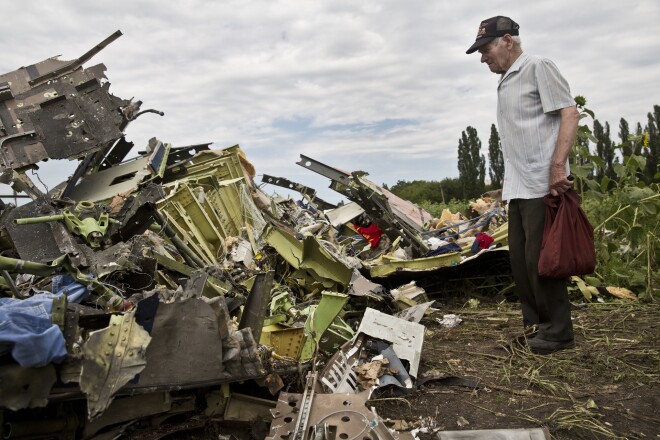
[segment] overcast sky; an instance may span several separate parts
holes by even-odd
[[[118,29],[125,33],[85,65],[105,64],[113,95],[143,100],[143,107],[165,111],[164,117],[146,113],[129,126],[127,136],[141,148],[151,136],[177,146],[213,142],[214,149],[240,144],[259,173],[285,177],[319,189],[323,197],[337,201],[324,180],[295,164],[301,153],[346,171],[365,170],[374,182],[392,185],[399,180],[436,180],[457,176],[457,146],[461,131],[471,124],[478,130],[485,156],[491,124],[495,122],[497,76],[479,63],[479,54],[464,54],[474,40],[480,20],[496,15],[507,15],[519,23],[524,52],[552,58],[569,82],[573,95],[584,95],[600,122],[610,122],[615,140],[621,116],[633,127],[638,122],[646,125],[646,115],[660,100],[660,0],[447,1],[443,0],[315,1],[291,0],[285,1],[119,0],[99,2],[66,0],[32,1],[4,0],[2,10],[0,73],[5,73],[59,54],[62,59],[75,59]],[[42,171],[51,182],[67,179],[66,168],[60,165]]]

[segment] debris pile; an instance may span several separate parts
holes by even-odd
[[[414,434],[392,432],[365,403],[377,388],[411,389],[415,384],[424,336],[423,315],[431,311],[439,272],[462,266],[506,248],[506,220],[496,199],[482,199],[474,207],[476,218],[465,220],[448,212],[439,219],[367,180],[365,173],[341,171],[302,155],[299,164],[330,179],[332,188],[350,201],[339,207],[317,198],[315,190],[287,179],[264,175],[261,182],[300,191],[301,201],[270,197],[255,183],[256,171],[239,146],[212,151],[207,144],[177,147],[154,138],[133,158],[134,145],[123,136],[127,125],[146,113],[163,114],[156,110],[141,110],[141,102],[113,97],[102,64],[84,69],[81,65],[122,34],[117,32],[75,61],[49,59],[0,76],[0,180],[31,200],[21,206],[0,205],[0,412],[5,438],[111,438],[159,424],[175,416],[200,413],[215,420],[249,421],[257,417],[272,417],[269,438],[414,438]],[[43,193],[30,177],[42,160],[78,160],[76,172],[55,188]],[[262,391],[250,396],[234,389],[233,384],[256,383]]]

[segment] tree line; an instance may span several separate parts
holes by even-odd
[[[492,123],[488,143],[488,163],[481,151],[482,143],[475,128],[470,125],[465,129],[458,140],[458,178],[446,178],[439,181],[399,181],[389,189],[398,196],[419,204],[424,202],[447,204],[453,200],[467,200],[477,198],[486,191],[501,188],[504,175],[504,165],[500,138],[496,125]],[[638,177],[648,184],[660,181],[658,166],[660,155],[660,105],[653,105],[653,111],[648,113],[645,127],[639,121],[632,132],[628,123],[624,118],[620,118],[618,130],[618,143],[613,140],[609,123],[602,124],[598,119],[594,119],[592,133],[589,137],[579,138],[576,143],[590,150],[592,142],[594,147],[593,155],[596,165],[594,175],[599,181],[606,176],[612,181],[616,178],[615,168],[624,158],[633,155],[645,157],[645,166]],[[584,160],[572,155],[571,161]],[[486,184],[486,168],[490,182]]]

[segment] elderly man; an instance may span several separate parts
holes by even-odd
[[[497,87],[497,118],[501,138],[505,170],[502,199],[509,201],[509,239],[510,259],[518,295],[521,300],[524,327],[537,327],[536,335],[528,341],[531,351],[540,355],[575,347],[567,288],[565,280],[547,279],[538,277],[538,263],[545,219],[544,196],[549,193],[556,196],[570,188],[572,183],[568,178],[568,156],[575,139],[579,116],[567,82],[552,61],[523,53],[519,35],[519,25],[508,17],[498,16],[482,21],[474,44],[467,50],[468,54],[478,51],[481,55],[481,62],[487,64],[491,72],[501,75]]]

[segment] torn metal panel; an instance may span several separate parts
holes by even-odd
[[[397,317],[411,322],[415,322],[419,323],[433,303],[435,303],[432,301],[420,304],[409,307],[395,315]]]
[[[128,387],[176,386],[185,383],[198,383],[226,378],[223,362],[223,347],[218,326],[228,324],[218,322],[216,312],[202,299],[192,298],[185,301],[167,304],[159,303],[155,316],[150,319],[153,323],[153,328],[150,333],[152,340],[146,350],[146,366],[136,382]]]
[[[38,368],[23,368],[16,364],[8,364],[0,366],[0,408],[7,408],[15,411],[20,409],[42,407],[46,406],[48,402],[48,397],[51,390],[57,379],[54,366],[51,364]]]
[[[333,393],[357,393],[358,389],[357,376],[353,370],[353,366],[357,365],[360,353],[366,339],[364,334],[359,334],[352,340],[347,342],[330,358],[321,374],[320,381],[326,391]]]
[[[371,277],[383,270],[387,273],[379,281],[395,285],[413,280],[424,287],[430,298],[441,296],[446,293],[478,289],[483,293],[489,291],[496,294],[513,282],[510,271],[507,246],[494,249],[484,250],[475,256],[462,259],[462,254],[445,254],[448,259],[456,261],[456,264],[443,264],[444,259],[439,259],[428,267],[420,268],[415,267],[409,268],[400,259],[384,264],[382,269],[375,265],[370,268]],[[420,259],[423,264],[425,260],[431,260],[437,257],[428,257],[428,259]]]
[[[132,160],[97,173],[93,173],[81,179],[79,183],[71,191],[69,196],[72,200],[79,201],[85,200],[93,202],[110,199],[116,195],[134,191],[140,184],[151,176],[153,172],[149,165],[150,157],[139,157]]]
[[[384,262],[371,266],[369,270],[371,277],[380,278],[399,273],[403,271],[412,272],[417,272],[433,270],[442,267],[455,266],[461,263],[461,254],[458,252],[454,252],[430,257],[418,258],[410,260],[388,259]]]
[[[205,143],[179,147],[174,147],[171,149],[167,159],[167,169],[173,168],[184,165],[190,161],[198,152],[205,151],[209,151],[211,143]]]
[[[146,352],[147,366],[136,381],[127,385],[125,389],[134,390],[156,387],[164,389],[176,389],[221,383],[244,379],[261,377],[266,374],[257,350],[258,346],[254,341],[250,329],[236,331],[231,328],[231,320],[223,296],[210,299],[192,298],[184,301],[168,303],[157,303],[157,309],[142,315],[141,323],[153,325],[151,335],[153,339]],[[141,309],[144,299],[138,306],[138,314]]]
[[[132,236],[143,234],[153,223],[155,218],[154,214],[156,207],[155,203],[164,197],[164,192],[162,186],[151,183],[144,187],[137,193],[126,196],[116,196],[110,206],[112,215],[118,223],[113,222],[110,226],[108,234],[113,242],[129,240]],[[112,210],[115,201],[121,205],[118,212]]]
[[[125,139],[125,137],[122,137],[116,142],[103,158],[98,161],[102,161],[98,166],[97,171],[102,171],[113,166],[120,164],[134,147],[134,143]],[[83,174],[86,174],[87,169],[83,169]],[[66,192],[62,195],[65,196]],[[74,184],[78,182],[74,182]]]
[[[382,299],[381,295],[385,290],[383,286],[369,280],[361,274],[358,270],[354,270],[349,287],[348,292],[350,295],[359,296],[367,296],[378,300]]]
[[[265,183],[274,185],[298,192],[309,202],[313,204],[316,207],[323,210],[336,208],[337,206],[318,197],[314,189],[281,177],[276,177],[265,174],[262,177],[262,182]]]
[[[181,300],[194,297],[195,298],[200,298],[204,297],[209,299],[214,298],[229,296],[232,290],[232,286],[224,280],[220,280],[210,275],[205,270],[198,270],[191,273],[188,281],[186,282],[184,292],[179,298]],[[213,305],[213,302],[209,301],[208,303]]]
[[[207,264],[213,264],[226,253],[224,238],[216,211],[210,208],[202,187],[194,187],[184,183],[178,187],[177,191],[168,196],[159,203],[159,209],[162,215],[166,216],[167,222],[181,239],[188,244],[195,253]]]
[[[303,239],[303,248],[302,259],[300,268],[310,270],[322,277],[331,279],[338,282],[345,289],[349,284],[353,274],[353,270],[337,259],[323,246],[313,236],[308,236]]]
[[[357,333],[363,333],[374,338],[386,341],[391,342],[396,355],[401,359],[408,360],[410,367],[409,372],[411,376],[416,377],[421,356],[425,327],[420,324],[408,321],[383,313],[371,308],[366,308],[365,312],[359,327]]]
[[[32,86],[39,84],[66,73],[76,70],[98,53],[104,48],[122,35],[121,31],[117,30],[108,37],[81,56],[75,60],[63,62],[64,64],[57,68],[48,71],[35,78],[31,78],[29,83]]]
[[[300,355],[300,360],[305,361],[311,359],[320,347],[323,336],[333,322],[342,310],[348,299],[347,295],[331,292],[323,291],[321,300],[318,305],[310,308],[308,317],[305,323],[305,332],[306,340]]]
[[[122,136],[122,132],[129,120],[120,108],[128,106],[129,102],[108,94],[109,83],[102,84],[105,67],[101,65],[82,70],[80,62],[65,62],[50,58],[36,65],[28,66],[0,76],[0,83],[8,84],[11,97],[0,102],[0,118],[3,122],[4,135],[0,137],[0,149],[4,168],[19,169],[46,159],[72,159],[108,147]],[[81,57],[84,63],[90,57]]]
[[[398,310],[406,310],[422,303],[428,302],[428,298],[424,289],[416,285],[416,281],[414,280],[409,283],[401,286],[395,289],[391,289],[389,293],[393,297]],[[419,323],[419,320],[414,321]],[[407,318],[403,319],[412,320]],[[402,317],[404,316],[396,315]]]
[[[13,209],[7,216],[2,226],[7,232],[17,252],[21,259],[44,263],[55,259],[62,255],[62,253],[53,235],[51,227],[46,223],[42,223],[26,225],[15,225],[14,219],[56,214],[55,210],[43,200],[39,202],[31,202]],[[34,237],[39,237],[39,240],[35,240]]]
[[[348,267],[338,260],[325,249],[314,237],[308,236],[303,239],[302,243],[294,237],[287,233],[271,225],[266,230],[264,235],[267,242],[290,264],[295,268],[304,269],[318,279],[328,279],[337,282],[341,287],[341,291],[344,291],[349,284],[353,273],[352,269]]]
[[[133,311],[120,315],[113,315],[110,320],[110,325],[105,329],[92,332],[83,347],[83,362],[80,379],[80,387],[87,396],[88,417],[92,419],[99,415],[108,407],[117,391],[145,368],[146,360],[145,353],[152,338],[135,320]]]
[[[210,150],[200,151],[193,157],[188,160],[168,166],[163,178],[163,182],[165,185],[179,181],[198,180],[205,177],[214,176],[217,181],[222,181],[243,178],[247,180],[250,177],[243,165],[248,161],[240,158],[245,156],[239,146],[237,145],[220,150]]]
[[[365,212],[365,210],[358,204],[354,202],[349,202],[349,203],[326,212],[324,213],[329,220],[331,225],[336,228],[347,223],[348,223]]]

